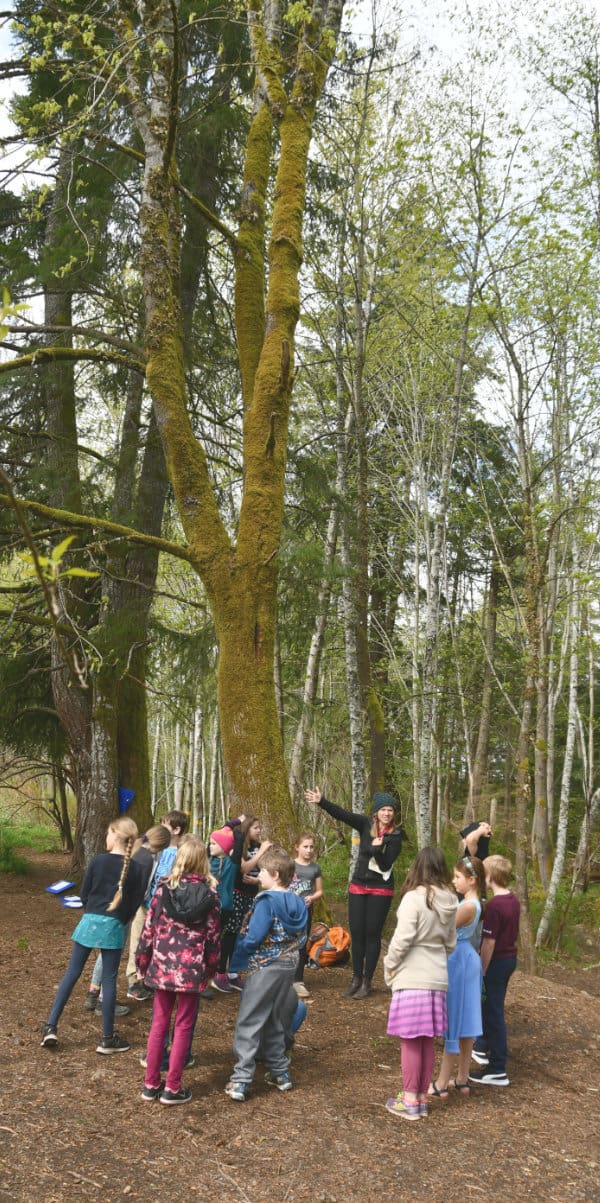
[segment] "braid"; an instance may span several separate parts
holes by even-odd
[[[123,864],[116,891],[114,896],[107,908],[107,912],[113,912],[120,904],[123,897],[123,889],[128,872],[135,840],[138,833],[137,827],[133,821],[128,819],[119,819],[111,824],[111,829],[118,834],[124,845]]]

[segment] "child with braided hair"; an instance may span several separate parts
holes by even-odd
[[[42,1047],[53,1048],[58,1044],[57,1026],[60,1017],[93,949],[98,947],[103,953],[102,998],[103,1037],[96,1051],[103,1054],[125,1051],[131,1046],[114,1031],[114,1016],[117,974],[125,940],[126,927],[142,902],[146,886],[146,878],[141,865],[131,860],[133,845],[138,833],[136,824],[129,818],[117,818],[110,823],[106,837],[106,851],[93,857],[86,870],[80,893],[85,912],[72,935],[73,947],[68,968],[58,988],[48,1020],[43,1026]]]

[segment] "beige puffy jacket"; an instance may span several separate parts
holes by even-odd
[[[448,990],[447,958],[456,946],[456,921],[457,899],[455,894],[448,889],[432,888],[431,906],[427,907],[426,888],[421,886],[407,892],[402,899],[398,908],[396,928],[384,960],[384,973],[386,984],[394,991],[406,989]]]

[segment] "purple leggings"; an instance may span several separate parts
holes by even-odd
[[[181,1086],[182,1074],[189,1048],[191,1035],[197,1014],[198,997],[196,993],[177,993],[173,991],[157,989],[154,994],[152,1021],[147,1043],[147,1063],[145,1085],[154,1089],[160,1085],[161,1077],[160,1071],[164,1052],[165,1039],[168,1035],[173,1008],[176,1004],[176,1012],[172,1044],[169,1059],[169,1067],[166,1079],[166,1089],[177,1094]]]
[[[423,1036],[410,1039],[401,1038],[401,1058],[403,1085],[404,1091],[418,1095],[426,1095],[432,1078],[435,1058],[434,1038],[430,1036]]]

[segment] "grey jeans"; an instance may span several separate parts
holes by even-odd
[[[236,1061],[230,1080],[249,1084],[253,1080],[257,1055],[260,1048],[267,1066],[275,1075],[287,1072],[289,1068],[289,1060],[286,1053],[284,1019],[286,1002],[294,976],[298,959],[296,955],[290,958],[277,960],[247,974],[241,997],[233,1044]]]

